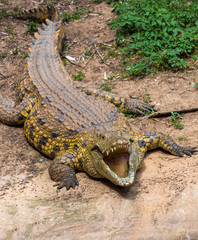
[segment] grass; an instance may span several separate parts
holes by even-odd
[[[187,141],[188,138],[184,136],[180,137],[178,137],[178,141]]]
[[[28,20],[25,27],[26,29],[25,33],[30,32],[30,33],[38,31],[37,30],[38,22],[32,21],[30,21]]]
[[[74,79],[74,81],[80,81],[84,78],[85,74],[81,71],[79,71],[78,74],[74,75],[76,74],[72,74],[72,75]]]
[[[125,70],[127,67],[126,76],[145,75],[156,72],[160,70],[165,70],[170,69],[174,71],[187,68],[189,64],[187,60],[190,56],[194,54],[198,48],[198,22],[197,18],[198,14],[198,6],[197,1],[175,0],[128,0],[124,1],[119,0],[113,1],[114,11],[118,15],[110,23],[111,28],[117,30],[116,37],[116,42],[122,57],[121,61]]]
[[[10,38],[11,42],[12,41],[15,39],[16,35],[13,34]]]
[[[49,6],[53,6],[58,2],[56,0],[52,1],[51,0],[48,4]]]
[[[21,58],[24,59],[28,57],[28,53],[24,52],[21,52]]]
[[[111,92],[113,88],[113,80],[114,76],[113,75],[109,75],[111,76],[107,76],[109,77],[103,81],[105,82],[101,84],[100,88],[105,91]]]
[[[87,57],[93,54],[92,53],[92,52],[88,50],[89,51],[85,51],[84,55]]]
[[[67,12],[60,14],[60,16],[64,21],[73,20],[77,20],[77,21],[81,19],[82,15],[88,12],[89,8],[89,6],[85,6],[84,8],[80,8],[76,7],[76,11],[75,11],[71,14],[67,13]]]
[[[12,51],[13,54],[17,54],[19,49],[19,47],[17,45]]]
[[[4,53],[0,53],[0,58],[4,58],[8,56],[6,55],[9,53],[6,52],[2,52]]]
[[[150,95],[148,95],[146,86],[144,89],[143,102],[148,103],[150,102]]]
[[[180,114],[176,112],[171,112],[171,120],[174,127],[178,129],[183,129],[184,127],[184,126],[183,123],[182,125],[180,121],[182,118]]]
[[[10,15],[9,14],[5,9],[1,9],[0,12],[0,18],[6,17]]]
[[[195,82],[194,88],[198,89],[198,82]]]
[[[118,54],[115,50],[111,49],[107,51],[109,52],[108,53],[109,57],[117,57],[118,55]]]
[[[4,27],[4,31],[9,34],[13,35],[14,33],[14,27]]]

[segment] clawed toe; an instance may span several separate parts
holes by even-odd
[[[183,149],[183,153],[184,153],[189,156],[191,157],[193,153],[198,152],[198,149],[197,151],[196,147],[188,147]]]
[[[67,189],[65,190],[70,190],[68,189],[73,188],[74,190],[75,186],[79,186],[79,183],[76,177],[74,177],[69,179],[65,178],[59,183],[54,185],[54,186],[57,186],[58,191],[59,190],[63,188],[64,187]]]

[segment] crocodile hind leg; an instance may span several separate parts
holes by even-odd
[[[31,94],[26,97],[19,105],[15,105],[15,103],[13,100],[3,97],[0,93],[0,121],[8,125],[19,125],[23,123],[31,111],[35,104],[36,98],[35,100],[35,95]]]
[[[101,98],[113,104],[119,108],[121,112],[126,113],[134,113],[138,114],[145,115],[145,112],[147,112],[151,113],[153,111],[157,111],[154,109],[154,105],[151,105],[147,103],[145,103],[137,99],[120,97],[115,94],[103,90],[97,89],[95,88],[82,83],[74,83],[75,86],[83,92],[84,92],[88,95]]]
[[[193,153],[197,151],[195,147],[183,147],[174,142],[174,141],[171,137],[167,136],[162,133],[156,134],[158,133],[152,132],[144,132],[143,134],[137,135],[133,138],[138,142],[140,148],[144,155],[146,154],[147,150],[150,150],[155,149],[160,147],[174,155],[178,156],[183,157],[184,155],[185,154],[189,156],[192,156]]]
[[[55,185],[58,186],[57,189],[60,189],[64,187],[68,190],[71,188],[69,187],[75,188],[76,184],[78,186],[79,184],[77,178],[76,179],[75,169],[79,169],[80,168],[80,164],[76,159],[76,158],[73,153],[67,152],[56,157],[53,161],[53,162],[49,168],[49,174],[52,180],[58,182],[60,182],[60,184]]]

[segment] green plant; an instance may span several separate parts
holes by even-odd
[[[195,82],[194,88],[198,89],[198,82]]]
[[[37,30],[37,28],[38,22],[30,21],[28,20],[26,24],[28,25],[24,27],[28,30],[25,31],[25,33],[30,32],[36,32]]]
[[[175,0],[162,0],[158,1],[154,0],[129,0],[123,1],[119,0],[114,3],[114,11],[118,14],[117,18],[113,19],[110,24],[113,29],[117,29],[116,37],[116,41],[122,56],[122,62],[127,69],[128,76],[139,75],[143,75],[160,70],[169,69],[175,70],[184,69],[188,66],[187,58],[195,51],[198,46],[198,22],[197,18],[198,14],[198,6],[197,1]]]
[[[88,57],[88,56],[92,55],[92,52],[88,50],[89,51],[87,51],[83,54]]]
[[[83,7],[85,8],[80,8],[76,7],[76,11],[71,14],[65,13],[60,14],[60,17],[64,19],[66,21],[70,20],[71,19],[76,20],[80,20],[82,15],[86,12],[88,12],[89,8],[88,6]]]
[[[74,81],[81,81],[85,75],[82,71],[79,71],[77,75],[73,74],[71,75],[74,77]]]
[[[1,3],[4,4],[9,4],[9,1],[7,0],[0,0]]]
[[[52,1],[51,0],[48,4],[49,6],[53,6],[58,2],[56,0]]]
[[[187,137],[183,136],[182,137],[178,137],[178,140],[181,141],[186,141],[187,139]]]
[[[102,3],[104,1],[102,0],[93,0],[94,3]]]
[[[130,113],[129,113],[123,113],[125,117],[134,118],[135,118],[139,115],[135,113],[134,114]]]
[[[0,53],[0,58],[5,58],[7,56],[7,52],[2,52],[4,53]]]
[[[19,47],[17,45],[12,51],[13,54],[17,54],[19,49]]]
[[[181,124],[180,119],[182,119],[181,115],[179,113],[175,112],[171,112],[171,120],[173,124],[174,127],[179,129],[183,129],[185,127],[183,126],[185,125]]]
[[[106,50],[107,48],[107,46],[103,44],[100,45],[101,50]]]
[[[9,14],[5,9],[1,9],[0,12],[0,18],[2,18],[8,16],[9,16]]]
[[[21,52],[21,58],[24,59],[28,57],[28,53],[24,52]]]
[[[63,64],[66,64],[67,60],[65,57],[63,60],[62,58]]]
[[[4,31],[9,34],[14,34],[14,28],[12,27],[6,27],[5,26]]]
[[[71,14],[65,12],[65,13],[60,14],[60,17],[64,19],[63,20],[67,21],[71,19],[72,19],[72,18]]]
[[[12,41],[15,39],[16,35],[13,34],[10,38],[11,42]]]
[[[15,14],[20,12],[21,11],[18,7],[14,7],[13,11],[14,13]]]
[[[109,75],[111,76],[107,76],[109,77],[103,81],[105,82],[101,84],[100,88],[102,88],[102,90],[106,91],[111,92],[113,88],[113,80],[114,76],[113,75]]]
[[[118,55],[118,54],[115,50],[111,49],[109,50],[108,51],[108,55],[111,57],[117,57]]]
[[[148,103],[149,103],[150,99],[150,95],[148,95],[146,86],[144,89],[143,100],[143,102]]]

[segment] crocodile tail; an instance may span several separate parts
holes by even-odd
[[[39,22],[45,22],[46,19],[50,19],[51,21],[55,21],[55,22],[60,20],[59,14],[58,13],[56,9],[52,6],[41,6],[41,7],[28,10],[23,10],[19,15],[18,13],[17,18],[24,19],[28,19]]]

